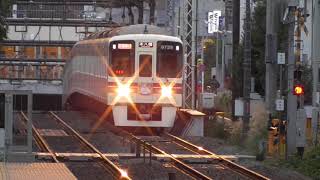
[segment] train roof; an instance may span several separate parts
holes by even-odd
[[[110,41],[127,40],[136,40],[134,39],[142,40],[146,40],[151,39],[160,40],[165,41],[163,40],[170,41],[178,42],[182,43],[182,42],[179,38],[172,36],[163,35],[155,34],[126,34],[128,35],[123,35],[115,36],[111,38],[110,37]]]
[[[144,24],[136,24],[138,25],[122,26],[124,27],[115,28],[111,30],[107,30],[94,33],[93,33],[86,38],[84,39],[93,39],[108,38],[121,35],[136,34],[154,34],[165,35],[169,35],[169,32],[164,28],[152,25]]]

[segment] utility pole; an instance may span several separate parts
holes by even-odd
[[[275,102],[277,91],[276,85],[277,79],[277,66],[276,61],[277,55],[276,57],[277,51],[277,34],[279,19],[278,6],[280,2],[279,1],[271,0],[267,0],[266,24],[266,49],[265,53],[266,73],[266,82],[265,95],[265,99],[267,106],[267,110],[268,110],[270,114],[274,114],[275,110]]]
[[[312,0],[312,10],[313,8],[312,15],[312,56],[313,86],[313,98],[312,102],[314,109],[315,113],[314,111],[312,119],[313,137],[313,142],[316,146],[317,144],[317,139],[320,137],[317,137],[318,133],[319,121],[318,123],[319,113],[319,103],[317,97],[317,92],[319,92],[319,87],[318,89],[319,83],[319,74],[320,54],[320,50],[319,52],[320,46],[320,33],[319,35],[320,27],[320,0]]]
[[[288,91],[287,98],[287,124],[286,145],[286,155],[291,155],[295,153],[296,145],[296,122],[297,102],[297,98],[292,92],[294,85],[294,78],[295,62],[294,45],[294,41],[295,19],[295,14],[297,6],[296,5],[289,2],[288,7],[288,20],[289,24],[288,31],[288,53],[287,74],[288,83],[287,86]]]
[[[246,0],[246,17],[245,21],[244,48],[244,60],[243,64],[244,78],[243,84],[244,82],[243,90],[244,102],[244,111],[242,135],[243,139],[247,137],[247,134],[249,130],[250,114],[250,95],[251,89],[250,91],[251,85],[251,35],[251,9],[250,0]]]
[[[240,1],[238,0],[233,0],[232,11],[232,17],[233,15],[232,24],[232,35],[233,53],[233,62],[234,64],[237,60],[238,62],[239,45],[240,27]],[[236,89],[235,85],[233,85],[232,86],[232,97],[233,103],[236,98],[236,97],[240,96],[240,91],[237,89]],[[232,80],[233,84],[236,80],[234,79],[236,78],[234,72],[235,72],[235,68],[238,68],[234,66],[230,66],[232,67]],[[234,106],[231,107],[233,108],[232,110],[234,113]]]

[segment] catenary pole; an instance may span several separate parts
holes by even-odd
[[[247,137],[247,134],[249,130],[250,114],[250,102],[251,74],[251,4],[250,0],[246,0],[246,16],[245,21],[244,48],[244,58],[243,67],[244,75],[244,79],[243,83],[244,83],[243,89],[244,105],[244,111],[242,135],[243,139]]]
[[[274,114],[275,112],[275,103],[277,88],[276,89],[277,75],[277,66],[276,62],[277,44],[277,32],[279,20],[278,9],[279,2],[274,0],[267,0],[266,19],[266,49],[265,53],[266,73],[266,79],[265,98],[267,109],[270,114]]]
[[[320,54],[320,50],[319,52],[320,46],[320,0],[312,0],[312,62],[313,82],[313,94],[312,103],[315,110],[315,117],[314,115],[312,120],[313,136],[313,142],[316,146],[317,144],[317,140],[319,137],[317,136],[319,131],[319,119],[318,121],[319,106],[317,96],[317,92],[319,92],[319,74]]]

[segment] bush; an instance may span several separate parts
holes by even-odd
[[[248,133],[247,138],[244,140],[241,139],[242,133],[242,121],[239,121],[233,122],[230,134],[229,141],[230,143],[241,146],[249,150],[250,151],[257,153],[259,151],[258,146],[260,142],[266,140],[268,132],[267,128],[268,118],[267,112],[264,104],[260,101],[253,101],[255,102],[251,102],[251,106],[252,117],[250,120],[250,124],[249,125],[250,129]]]
[[[314,148],[307,152],[306,152],[304,157],[301,161],[300,157],[291,157],[290,159],[286,161],[284,160],[280,161],[280,165],[288,168],[293,169],[299,172],[312,178],[320,180],[320,148],[319,146],[315,148]]]

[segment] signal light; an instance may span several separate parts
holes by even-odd
[[[299,96],[304,94],[304,87],[301,85],[295,85],[294,88],[293,94]]]

